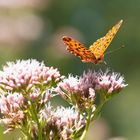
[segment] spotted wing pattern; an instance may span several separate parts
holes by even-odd
[[[89,50],[94,53],[95,57],[97,60],[103,56],[104,54],[104,53],[113,39],[120,27],[123,21],[124,20],[120,20],[115,26],[113,26],[111,30],[109,30],[107,34],[103,37],[99,39],[90,46]]]
[[[77,41],[67,36],[65,36],[63,37],[63,41],[67,46],[67,50],[73,54],[79,57],[80,57],[83,62],[92,62],[96,61],[94,54],[95,53],[93,53],[84,46],[84,45]]]

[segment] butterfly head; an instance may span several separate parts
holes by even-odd
[[[92,62],[95,64],[97,64],[103,61],[104,59],[104,54],[103,54]]]

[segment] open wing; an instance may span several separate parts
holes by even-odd
[[[96,59],[100,58],[103,54],[104,56],[104,53],[113,39],[120,27],[123,21],[124,20],[120,20],[115,26],[113,26],[111,30],[109,30],[107,34],[103,37],[99,39],[90,46],[89,50],[94,53]]]
[[[80,57],[83,62],[90,62],[95,60],[95,57],[93,53],[89,50],[82,44],[79,42],[75,40],[70,37],[66,36],[63,37],[63,41],[67,46],[67,50],[76,56]]]

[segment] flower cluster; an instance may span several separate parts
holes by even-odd
[[[93,72],[89,70],[88,72],[84,72],[81,76],[74,76],[71,74],[67,77],[61,76],[58,70],[52,67],[47,67],[42,61],[41,63],[35,60],[31,59],[32,60],[25,60],[7,63],[0,72],[0,108],[1,118],[0,122],[6,123],[7,127],[6,133],[13,130],[13,129],[18,128],[25,135],[24,139],[28,139],[39,140],[47,139],[54,140],[52,139],[60,140],[73,140],[81,137],[81,139],[79,140],[83,140],[91,122],[96,119],[100,112],[104,103],[114,95],[120,92],[123,88],[127,86],[124,79],[120,74],[112,72],[108,70],[104,72],[103,71]],[[55,108],[50,105],[52,100],[51,100],[56,95],[61,96],[73,107],[69,108],[59,107]]]
[[[69,108],[59,107],[55,109],[52,109],[54,108],[50,106],[46,106],[46,107],[41,113],[43,119],[47,121],[46,125],[45,126],[45,131],[51,136],[49,137],[54,137],[54,135],[58,134],[59,139],[68,140],[72,140],[73,135],[72,134],[77,131],[83,128],[84,128],[85,124],[85,119],[72,108]]]
[[[41,63],[33,59],[30,60],[23,60],[21,61],[19,60],[14,63],[15,62],[9,62],[3,67],[3,71],[0,71],[0,81],[1,85],[4,89],[11,90],[17,90],[22,88],[23,89],[28,89],[32,87],[34,85],[39,85],[44,84],[42,85],[47,85],[52,86],[50,85],[59,82],[62,78],[63,80],[63,76],[61,76],[58,70],[53,68],[54,67],[46,67],[43,62]]]
[[[98,72],[96,80],[96,86],[95,88],[99,90],[106,90],[107,93],[119,92],[121,90],[128,85],[126,84],[125,83],[124,77],[119,74],[121,73],[112,72],[108,70],[105,71],[107,72],[101,72],[103,71]]]
[[[27,124],[29,120],[26,119],[29,117],[33,117],[35,113],[37,113],[42,109],[44,108],[45,104],[47,104],[51,99],[51,98],[55,95],[51,94],[51,88],[53,88],[59,81],[63,79],[63,76],[61,76],[58,70],[52,67],[46,67],[43,62],[41,63],[37,61],[32,59],[33,60],[23,60],[21,61],[19,60],[15,62],[8,62],[6,66],[3,67],[3,71],[0,71],[0,93],[1,91],[0,100],[0,110],[2,117],[1,122],[3,122],[7,124],[8,128],[5,132],[12,130],[18,126],[16,125],[22,125],[23,121]],[[35,110],[34,112],[31,110]]]
[[[8,124],[9,130],[8,128],[6,132],[8,132],[8,131],[13,129],[16,124],[18,124],[22,123],[22,121],[24,118],[24,114],[22,110],[20,109],[23,107],[24,103],[24,98],[22,94],[14,93],[4,93],[0,95],[0,111],[2,115],[2,120],[0,121],[6,122],[4,123]]]
[[[39,111],[40,108],[38,106],[40,106],[44,107],[46,103],[47,104],[53,97],[54,96],[56,95],[53,95],[51,90],[48,89],[43,91],[43,92],[39,89],[34,89],[29,95],[28,100],[29,100],[33,102],[37,102],[37,106],[36,106],[37,109],[35,109]]]
[[[93,72],[89,70],[88,72],[84,72],[82,76],[78,77],[79,76],[73,77],[75,76],[70,75],[62,81],[60,82],[59,83],[55,91],[65,99],[77,108],[83,113],[83,116],[85,116],[90,113],[92,116],[91,120],[93,118],[96,111],[96,108],[97,104],[96,98],[101,95],[100,99],[97,99],[98,100],[100,100],[100,103],[98,104],[103,104],[104,102],[115,94],[120,92],[123,88],[127,86],[127,84],[125,84],[124,78],[120,74],[112,72],[108,70],[107,70],[104,72],[100,71],[96,72],[95,71]]]
[[[57,89],[56,87],[56,92],[58,92],[62,97],[66,97],[67,99],[67,93],[74,94],[76,93],[77,95],[80,94],[86,98],[90,99],[95,97],[95,92],[99,90],[105,90],[106,94],[110,93],[111,94],[115,93],[113,92],[118,92],[122,90],[122,89],[128,85],[125,83],[124,77],[122,76],[118,73],[112,72],[108,70],[107,70],[104,72],[100,70],[101,71],[95,72],[95,71],[93,72],[89,70],[87,73],[85,71],[82,76],[78,77],[76,75],[76,77],[69,75],[69,77],[60,82],[59,83]]]

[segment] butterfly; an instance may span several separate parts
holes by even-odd
[[[91,62],[95,64],[97,64],[102,61],[103,61],[104,57],[104,54],[106,50],[116,34],[122,24],[123,20],[120,20],[116,25],[112,27],[113,28],[109,30],[106,35],[99,39],[94,42],[89,48],[88,50],[83,44],[76,40],[70,37],[66,36],[63,37],[63,41],[64,43],[67,47],[66,49],[71,53],[81,58],[82,62]]]

